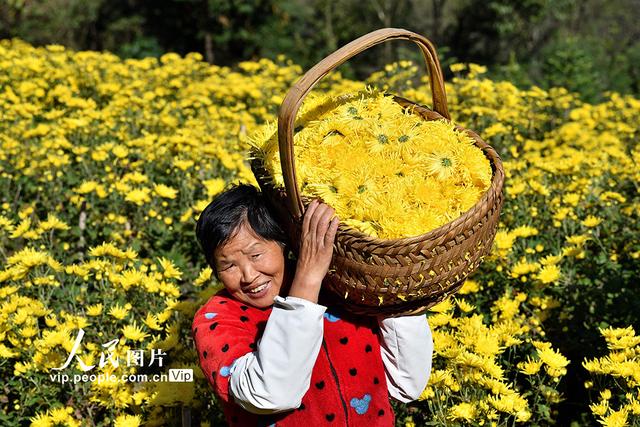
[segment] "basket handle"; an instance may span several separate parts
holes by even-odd
[[[450,120],[448,109],[445,89],[442,72],[435,48],[427,38],[404,29],[390,28],[383,28],[364,35],[342,47],[323,59],[304,74],[287,93],[280,107],[278,115],[278,138],[281,163],[289,210],[296,220],[301,219],[304,208],[298,188],[295,171],[295,160],[293,147],[295,118],[304,98],[321,78],[340,65],[356,55],[371,47],[386,41],[396,39],[407,39],[414,42],[420,47],[428,69],[432,91],[433,110]]]

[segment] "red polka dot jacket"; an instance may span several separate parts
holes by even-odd
[[[230,426],[300,426],[304,425],[365,426],[394,426],[394,416],[389,400],[389,391],[397,389],[394,383],[411,382],[414,378],[401,378],[402,365],[395,378],[385,373],[379,326],[376,318],[355,316],[314,304],[308,304],[314,311],[305,315],[317,318],[318,331],[309,330],[309,324],[296,324],[297,320],[283,309],[287,307],[285,298],[276,297],[277,314],[272,307],[261,309],[241,303],[223,290],[212,297],[195,315],[192,330],[200,360],[200,366],[221,404]],[[420,347],[427,362],[419,365],[427,374],[419,373],[416,386],[417,394],[424,388],[430,371],[432,344],[429,328],[424,317],[430,348]],[[249,367],[262,373],[265,382],[256,382],[240,376],[231,381],[231,375],[239,364],[246,369],[249,362],[255,364]],[[298,401],[276,402],[274,396],[283,394],[297,395],[302,397]],[[298,355],[289,361],[280,347],[288,347]],[[391,346],[402,347],[401,337],[393,337]],[[305,336],[318,334],[317,343],[309,343]],[[285,325],[286,331],[273,331],[277,322]],[[268,322],[272,312],[284,317]],[[308,367],[315,357],[315,363],[310,373],[304,372]],[[288,338],[306,343],[296,347],[296,342],[286,342]],[[417,398],[416,391],[403,402]],[[386,365],[395,366],[398,362],[391,359]],[[268,393],[269,383],[274,387],[273,393]],[[268,357],[281,359],[271,363]],[[262,359],[255,358],[252,354],[261,354]],[[269,339],[262,341],[263,335],[270,335]],[[253,403],[245,403],[243,392],[248,394],[245,400]],[[296,365],[295,359],[300,360],[301,365]]]

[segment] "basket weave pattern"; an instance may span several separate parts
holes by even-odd
[[[369,236],[341,223],[337,232],[332,263],[323,286],[332,292],[332,302],[342,304],[352,312],[365,315],[383,314],[396,315],[415,313],[430,307],[459,290],[467,276],[476,270],[490,250],[496,231],[503,202],[502,190],[504,179],[504,172],[499,154],[474,132],[457,126],[472,138],[490,162],[493,174],[490,188],[472,208],[451,222],[420,236],[396,239],[381,239]],[[296,113],[304,97],[318,80],[342,62],[371,46],[390,39],[410,39],[421,47],[429,70],[435,111],[395,95],[394,101],[426,120],[449,119],[442,74],[434,48],[426,38],[402,29],[381,29],[368,34],[350,43],[326,58],[306,73],[286,95],[278,117],[278,132],[282,167],[286,190],[274,187],[260,159],[255,154],[251,166],[257,181],[292,241],[294,251],[299,243],[303,212],[310,201],[300,194],[296,183],[293,150],[293,126]]]

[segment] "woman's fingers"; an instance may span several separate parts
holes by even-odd
[[[325,205],[327,208],[323,210],[319,219],[316,231],[317,235],[317,241],[324,242],[325,236],[329,227],[331,219],[335,215],[335,211],[330,207]]]
[[[327,232],[324,237],[324,241],[325,247],[327,247],[332,246],[336,235],[339,224],[339,219],[337,216],[333,217],[329,225]]]
[[[313,200],[308,206],[303,219],[300,253],[298,259],[296,273],[304,276],[306,280],[316,281],[320,283],[326,275],[332,258],[333,250],[333,244],[339,223],[339,219],[335,214],[335,210],[329,206],[317,200]]]
[[[303,235],[309,233],[310,229],[310,225],[313,214],[313,213],[316,209],[318,207],[319,203],[317,199],[314,199],[307,207],[307,208],[304,215],[302,231]]]
[[[310,220],[310,225],[309,232],[315,239],[318,233],[319,224],[321,220],[327,209],[330,209],[330,207],[323,203],[319,203],[316,209],[312,213]]]
[[[332,247],[340,220],[335,215],[335,210],[328,205],[317,200],[314,200],[309,204],[303,220],[303,239],[312,247],[316,249],[312,252],[319,250],[326,250],[327,247]]]

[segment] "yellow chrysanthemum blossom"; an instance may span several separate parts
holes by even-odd
[[[155,193],[159,196],[163,198],[172,199],[176,198],[178,191],[170,187],[163,184],[159,184],[154,187],[154,189]]]
[[[139,206],[143,205],[151,200],[150,195],[150,189],[144,187],[142,188],[137,188],[126,192],[125,199],[126,201],[131,202]]]
[[[598,225],[602,222],[602,219],[592,215],[588,215],[582,222],[583,225],[590,228],[596,227]]]
[[[125,318],[129,312],[129,309],[128,309],[117,304],[114,305],[114,306],[110,308],[109,313],[110,315],[119,320],[121,320]]]
[[[134,323],[130,325],[126,325],[122,330],[124,337],[131,340],[136,341],[141,341],[149,335],[146,333],[134,322]]]
[[[159,258],[158,261],[163,270],[163,275],[165,278],[180,279],[182,275],[179,269],[176,268],[172,261],[165,258]]]
[[[528,360],[524,362],[520,362],[518,365],[519,370],[520,368],[520,372],[524,373],[526,375],[534,375],[539,372],[540,369],[542,365],[542,361],[540,360],[532,360]]]
[[[472,403],[463,402],[449,408],[448,413],[448,418],[453,421],[460,420],[470,422],[474,420],[477,415],[477,411],[476,406]]]
[[[126,415],[121,415],[116,418],[114,422],[114,427],[139,427],[143,421],[139,415],[128,415],[124,414]]]
[[[541,268],[537,276],[540,281],[545,284],[554,283],[560,279],[561,275],[560,268],[556,265],[548,265]]]
[[[70,228],[65,222],[60,220],[55,214],[49,213],[46,221],[42,221],[40,224],[40,228],[44,231],[55,229],[62,230],[67,230]]]
[[[629,425],[627,421],[628,421],[628,411],[624,409],[623,410],[615,411],[611,412],[610,414],[599,419],[598,422],[605,427],[625,427]]]

